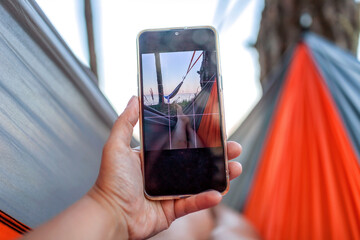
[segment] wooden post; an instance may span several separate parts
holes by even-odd
[[[159,103],[163,103],[164,95],[163,88],[162,77],[161,66],[160,57],[159,53],[155,53],[155,58],[156,70],[158,86],[159,102]]]
[[[84,4],[85,16],[87,32],[88,45],[89,55],[90,68],[95,75],[97,79],[95,80],[97,80],[96,84],[98,84],[98,74],[97,63],[95,45],[94,31],[92,11],[91,0],[84,0]]]

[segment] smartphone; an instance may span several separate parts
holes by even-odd
[[[224,194],[228,191],[229,183],[223,101],[223,97],[219,58],[218,36],[214,27],[192,27],[144,30],[138,34],[137,40],[138,62],[138,82],[140,102],[140,129],[142,165],[145,195],[150,199],[154,200],[175,199],[190,196],[207,190],[214,189]]]

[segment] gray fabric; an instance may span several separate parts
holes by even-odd
[[[360,156],[360,76],[360,65],[355,57],[318,36],[311,33],[306,33],[303,38],[305,42],[310,49],[315,61],[336,104],[345,126],[354,146],[355,152]],[[242,144],[243,148],[243,153],[235,160],[242,163],[243,167],[243,171],[242,175],[231,183],[231,187],[229,192],[224,198],[224,203],[235,209],[242,210],[252,186],[253,179],[256,178],[256,170],[259,163],[261,153],[271,121],[272,116],[276,110],[277,99],[283,85],[291,59],[292,52],[290,51],[287,55],[277,71],[270,79],[270,83],[264,89],[264,95],[246,119],[230,138]]]
[[[243,150],[242,154],[234,160],[241,163],[243,168],[243,172],[241,176],[231,182],[229,193],[223,198],[223,203],[234,209],[241,211],[246,203],[247,197],[251,188],[253,180],[256,175],[257,167],[259,163],[259,159],[267,134],[268,129],[277,103],[277,100],[282,88],[288,66],[290,62],[292,54],[292,50],[289,50],[285,56],[283,63],[279,65],[269,77],[268,83],[264,88],[264,92],[261,99],[241,125],[228,139],[242,144]]]
[[[315,59],[315,63],[319,68],[324,78],[331,93],[332,98],[334,99],[338,110],[345,124],[344,125],[352,141],[352,143],[357,154],[360,163],[360,63],[351,53],[347,52],[317,35],[308,33],[305,37],[305,41],[310,48]]]
[[[87,192],[94,182],[98,173],[103,145],[109,134],[112,123],[116,118],[116,113],[92,81],[92,76],[81,66],[61,40],[54,35],[53,40],[43,32],[37,31],[35,21],[43,19],[37,15],[36,4],[32,1],[0,1],[0,8],[0,155],[0,209],[18,220],[31,227],[35,227],[51,218],[74,202]],[[35,19],[28,16],[29,12],[40,18]],[[27,8],[26,12],[22,7]]]
[[[146,139],[144,144],[146,151],[153,150],[158,150],[162,147],[155,143],[159,142],[159,137],[164,137],[164,139],[169,138],[169,123],[172,131],[177,123],[177,116],[171,116],[169,121],[169,116],[154,109],[149,106],[144,105],[144,131],[146,135]],[[183,110],[184,114],[189,115],[194,114],[192,113],[199,114],[203,113],[207,103],[213,84],[216,84],[216,82],[208,82],[194,99]],[[195,129],[197,130],[200,125],[202,117],[201,115],[195,115]],[[190,117],[190,122],[194,121],[193,117]]]
[[[165,146],[157,144],[159,141],[159,139],[163,139],[163,143],[164,145],[167,141],[164,140],[169,138],[169,120],[168,116],[148,106],[144,105],[144,117],[145,117],[143,122],[144,126],[145,139],[144,144],[144,149],[147,151],[154,150],[158,150]],[[171,127],[175,126],[176,122],[173,117],[170,120],[170,125]]]

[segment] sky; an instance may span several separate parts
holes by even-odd
[[[194,51],[187,51],[185,52],[160,53],[160,58],[162,75],[164,95],[169,95],[178,85],[186,74],[190,62]],[[143,68],[143,77],[144,93],[149,94],[151,87],[154,94],[158,94],[155,58],[154,54],[143,54],[142,58]],[[180,89],[179,93],[196,93],[200,85],[200,78],[197,72],[200,70],[202,58],[200,55],[203,51],[197,51],[194,56],[193,67],[186,77],[183,84]],[[200,57],[198,61],[195,64],[195,60]]]
[[[99,65],[100,88],[117,112],[121,113],[132,95],[137,95],[137,70],[136,37],[139,32],[144,29],[191,26],[211,25],[217,28],[219,32],[220,58],[223,80],[226,129],[228,136],[238,127],[260,98],[262,93],[259,81],[259,68],[257,51],[250,45],[255,43],[258,31],[263,5],[263,0],[138,0],[127,1],[109,0],[104,1],[98,0],[93,0],[94,19],[97,54]],[[88,55],[87,50],[85,23],[83,15],[83,0],[36,0],[62,37],[82,63],[87,64]],[[138,138],[138,125],[134,132],[134,136]]]
[[[238,0],[243,2],[245,7],[241,9],[241,14],[234,14],[234,7],[238,1],[222,0],[229,5],[218,9],[218,0],[141,0],[123,1],[111,0],[105,1],[93,0],[95,30],[98,52],[100,87],[104,94],[119,114],[123,110],[132,95],[137,95],[137,77],[136,36],[141,30],[155,28],[210,25],[215,26],[220,24],[222,29],[219,33],[220,57],[223,81],[226,129],[229,136],[233,132],[260,98],[261,94],[261,88],[258,79],[259,74],[257,54],[256,50],[248,46],[255,42],[259,25],[262,6],[262,0]],[[85,65],[88,59],[82,0],[37,0],[38,3],[70,48]],[[228,24],[225,17],[215,17],[221,15],[232,15],[232,24]],[[138,130],[134,130],[134,135],[138,137]]]

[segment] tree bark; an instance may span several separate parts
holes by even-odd
[[[212,78],[214,75],[215,77],[217,72],[216,57],[216,52],[210,51],[204,51],[203,58],[200,69],[198,72],[198,73],[200,76],[200,85],[202,89],[206,84],[209,81],[213,80]]]
[[[261,70],[260,81],[264,87],[265,76],[267,76],[273,67],[278,64],[285,51],[291,46],[298,42],[304,29],[299,20],[304,13],[308,13],[312,18],[312,24],[309,28],[309,30],[323,36],[355,54],[357,50],[359,34],[359,27],[360,23],[359,16],[359,5],[352,0],[265,0],[265,5],[262,16],[258,38],[255,46],[259,53],[259,58]]]

